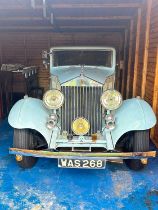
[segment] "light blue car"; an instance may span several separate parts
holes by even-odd
[[[123,159],[129,168],[136,170],[142,169],[147,163],[147,157],[155,157],[155,151],[149,151],[149,129],[156,125],[156,117],[150,105],[139,97],[126,100],[123,101],[121,94],[115,88],[115,78],[116,52],[114,48],[106,47],[55,47],[50,49],[49,53],[43,52],[43,59],[46,66],[50,65],[50,88],[45,93],[42,100],[26,96],[15,104],[11,110],[8,119],[10,124],[14,129],[14,133],[13,148],[10,148],[10,153],[16,155],[16,160],[21,167],[26,168],[30,168],[36,163],[37,157],[58,158],[58,167],[81,168],[105,168],[106,160],[118,160]],[[47,54],[50,57],[49,62]]]

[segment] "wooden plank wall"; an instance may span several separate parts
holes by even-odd
[[[12,32],[8,33],[2,32],[0,34],[0,64],[5,63],[20,63],[26,65],[34,65],[39,66],[40,70],[39,71],[39,83],[41,87],[48,88],[49,81],[49,71],[45,69],[42,63],[41,54],[42,50],[46,49],[47,51],[52,46],[72,46],[76,45],[99,46],[111,46],[115,47],[118,51],[122,51],[123,41],[121,32],[116,32],[94,33],[64,33],[32,32],[28,33],[20,32]]]
[[[142,77],[143,71],[142,73],[143,67],[144,52],[145,46],[145,39],[146,23],[146,16],[147,8],[147,4],[144,4],[143,9],[142,7],[141,17],[140,34],[140,40],[139,47],[138,62],[137,77],[136,88],[136,92],[135,96],[141,96],[142,81]]]
[[[152,2],[151,9],[151,14],[150,11],[150,5],[151,1],[152,0],[148,1],[144,5],[141,12],[140,33],[139,45],[138,58],[138,65],[136,71],[137,71],[136,86],[133,96],[142,96],[153,108],[156,114],[158,120],[158,80],[157,82],[158,76],[158,2],[157,0],[153,0]],[[152,129],[151,134],[152,139],[157,146],[158,148],[158,123],[155,128],[156,129]],[[133,66],[132,65],[131,70],[130,75],[131,81],[132,83],[133,75]],[[145,67],[145,63],[147,60],[147,65],[146,72],[144,71]],[[133,52],[132,57],[136,53],[134,49],[133,48]],[[131,66],[135,61],[134,57],[133,57]],[[143,75],[144,73],[145,83],[143,80]],[[132,90],[132,86],[130,84],[130,90]],[[147,31],[149,27],[149,34]],[[129,97],[131,97],[131,93],[130,92]],[[149,12],[150,16],[149,18],[148,14]],[[148,21],[150,21],[149,23],[148,25]],[[134,23],[137,24],[137,22]],[[144,89],[145,91],[142,90]]]
[[[155,76],[156,60],[156,56],[158,44],[158,1],[156,0],[153,1],[151,16],[150,31],[149,48],[148,65],[147,77],[146,88],[145,94],[145,98],[151,105],[153,102],[153,98],[154,80]]]
[[[143,8],[138,9],[137,15],[133,17],[134,23],[134,29],[132,35],[131,34],[132,40],[132,53],[129,57],[130,65],[128,65],[127,87],[126,90],[126,98],[130,98],[133,96],[140,96],[144,98],[145,87],[142,86],[146,86],[146,80],[147,76],[146,73],[147,69],[148,53],[148,40],[149,32],[148,28],[150,28],[150,7],[149,1],[145,1],[142,7]]]
[[[158,91],[158,80],[157,82],[158,76],[158,2],[157,0],[153,0],[151,14],[150,30],[149,47],[148,63],[147,72],[147,77],[145,93],[145,100],[147,100],[153,107],[156,114],[158,120],[158,99],[157,95]],[[151,132],[154,143],[158,146],[158,122],[154,130]]]
[[[127,79],[127,83],[126,87],[129,87],[126,90],[126,98],[131,98],[132,96],[133,83],[131,82],[133,82],[134,72],[134,67],[135,57],[136,41],[136,36],[137,20],[137,16],[133,17],[133,32],[128,36],[131,36],[131,58],[130,58],[128,54],[128,63],[129,65],[129,59],[131,59],[130,64],[130,66],[128,65],[128,72]]]

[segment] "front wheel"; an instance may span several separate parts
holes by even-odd
[[[134,131],[129,133],[127,140],[124,145],[124,151],[127,152],[144,152],[149,151],[149,130],[145,130],[141,131]],[[139,170],[143,169],[145,165],[142,163],[140,159],[125,159],[124,161],[125,163],[130,169],[138,171]]]
[[[32,131],[28,129],[14,129],[14,136],[13,145],[15,148],[24,149],[35,149],[35,141],[33,137],[34,137]],[[23,168],[32,168],[35,164],[37,160],[37,158],[29,156],[28,157],[24,156],[18,156],[17,154],[16,159],[16,160],[19,166]]]

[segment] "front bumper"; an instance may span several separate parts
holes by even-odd
[[[147,158],[151,158],[156,157],[156,151],[140,152],[100,152],[56,152],[41,150],[30,150],[14,148],[10,148],[9,151],[10,154],[25,156],[29,156],[47,158],[57,158],[55,159],[62,158],[81,159],[85,159],[83,158],[90,159],[101,159],[105,160],[126,159],[136,159]]]

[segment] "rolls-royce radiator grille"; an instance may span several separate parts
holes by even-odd
[[[90,125],[90,129],[88,135],[90,135],[97,132],[98,130],[101,131],[102,125],[102,110],[100,102],[100,97],[102,93],[102,87],[89,87],[83,86],[85,87],[62,86],[62,91],[65,97],[65,101],[61,109],[61,131],[66,131],[70,134],[72,134],[71,123],[72,125],[73,120],[77,118],[78,117],[83,117],[87,119],[89,121]]]

